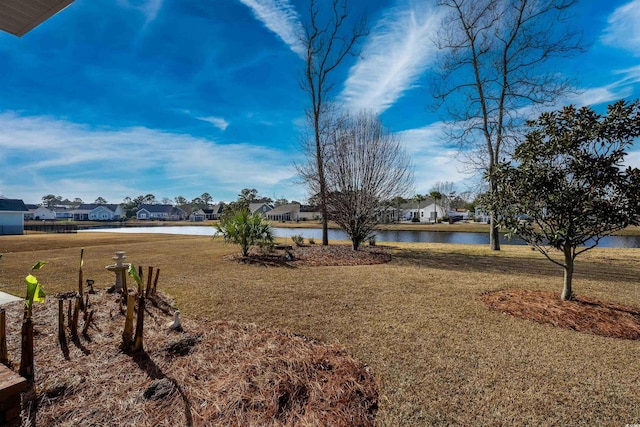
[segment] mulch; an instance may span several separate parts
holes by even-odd
[[[267,266],[275,266],[292,268],[306,266],[348,266],[382,264],[390,262],[392,257],[387,246],[362,246],[355,252],[350,245],[308,245],[296,246],[292,245],[286,249],[276,249],[270,253],[265,254],[255,250],[251,252],[247,258],[238,253],[231,254],[223,257],[227,260]]]
[[[489,308],[509,315],[543,324],[551,325],[565,329],[607,337],[634,340],[640,340],[640,309],[584,296],[579,296],[570,301],[561,301],[559,293],[547,291],[536,291],[520,289],[507,289],[482,294],[481,299]]]
[[[310,338],[238,323],[181,317],[183,332],[168,329],[173,317],[172,301],[161,293],[146,302],[144,329],[144,352],[134,353],[121,350],[124,316],[116,295],[102,290],[89,298],[94,315],[86,335],[73,339],[67,338],[63,345],[58,341],[57,300],[51,296],[33,308],[35,360],[35,388],[23,396],[23,426],[108,426],[119,425],[152,426],[234,426],[345,425],[374,426],[378,407],[378,388],[376,380],[368,366],[352,357],[344,347],[321,342]],[[17,372],[20,356],[20,330],[23,303],[7,304],[7,340],[11,365]]]

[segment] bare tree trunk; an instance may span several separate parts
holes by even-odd
[[[564,283],[563,290],[560,298],[564,301],[571,300],[573,299],[572,284],[572,278],[574,270],[574,260],[571,246],[565,245],[564,250],[564,256],[565,260],[564,265]]]
[[[320,192],[322,231],[322,246],[328,246],[328,223],[326,203],[327,198],[326,183],[321,139],[319,127],[319,117],[320,113],[319,112],[314,117],[315,121],[314,125],[315,129],[315,136],[316,158],[318,178],[319,188],[320,186]]]
[[[364,20],[350,30],[344,29],[348,22],[349,14],[346,0],[319,1],[311,0],[309,6],[309,21],[305,26],[302,41],[306,51],[305,60],[305,77],[301,84],[302,89],[310,95],[311,105],[307,111],[307,115],[314,127],[314,148],[313,152],[315,169],[311,175],[304,173],[305,179],[318,185],[322,217],[322,245],[328,245],[328,226],[326,178],[324,168],[323,132],[321,126],[327,114],[327,101],[331,102],[330,93],[336,84],[330,78],[333,70],[340,65],[345,56],[356,54],[356,44],[361,37],[367,34],[366,25]],[[326,7],[327,3],[331,4],[327,14],[321,14],[319,3]]]

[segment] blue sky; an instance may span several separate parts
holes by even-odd
[[[265,197],[306,200],[305,187],[297,182],[292,162],[300,159],[299,142],[305,129],[304,110],[308,99],[297,83],[304,68],[297,36],[307,0],[77,0],[64,10],[21,38],[0,32],[0,195],[36,204],[47,193],[91,202],[100,196],[112,203],[120,203],[124,197],[152,193],[158,198],[182,196],[191,199],[207,191],[216,200],[234,200],[241,188],[256,188]],[[436,181],[454,181],[459,191],[464,191],[472,177],[464,173],[455,151],[446,145],[440,132],[445,115],[431,109],[428,75],[433,69],[437,51],[431,41],[439,26],[440,15],[429,0],[351,0],[353,14],[367,13],[372,30],[363,43],[362,56],[350,58],[336,72],[336,97],[349,109],[365,108],[379,113],[385,125],[400,137],[415,166],[416,185],[412,192],[426,193]],[[601,107],[620,98],[633,99],[640,97],[640,0],[583,1],[574,11],[574,25],[583,31],[590,48],[580,56],[553,64],[558,72],[575,79],[577,94],[561,102]],[[628,163],[640,167],[640,147],[629,155]]]

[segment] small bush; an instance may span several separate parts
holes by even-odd
[[[375,246],[376,244],[376,238],[374,234],[373,236],[369,237],[368,242],[370,246]]]
[[[304,243],[304,237],[301,235],[292,235],[291,238],[295,245],[298,246],[302,246]]]
[[[315,243],[315,239],[311,237],[308,239],[308,243],[311,245],[314,245]]]

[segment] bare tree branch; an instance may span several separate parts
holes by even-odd
[[[567,13],[577,0],[440,0],[439,5],[447,9],[448,15],[438,41],[439,47],[447,52],[440,65],[442,79],[433,93],[441,104],[446,104],[446,112],[451,121],[447,136],[453,141],[457,141],[461,151],[467,151],[470,168],[479,171],[488,171],[489,191],[497,191],[491,172],[494,166],[509,155],[527,116],[538,107],[547,106],[572,89],[570,80],[551,72],[545,72],[541,66],[551,58],[568,56],[583,51],[579,35],[562,25],[566,20]],[[492,218],[490,246],[499,251],[498,229]]]

